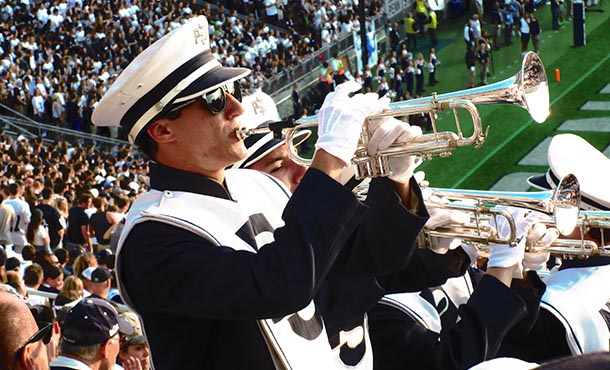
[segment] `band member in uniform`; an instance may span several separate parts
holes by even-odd
[[[471,258],[460,249],[445,251],[443,255],[424,249],[417,248],[405,269],[400,272],[376,278],[361,278],[347,277],[333,274],[328,278],[322,289],[323,293],[316,296],[316,306],[328,314],[324,316],[330,343],[339,364],[351,369],[368,369],[372,367],[372,349],[369,338],[367,320],[363,313],[359,316],[347,317],[344,312],[338,312],[332,309],[332,300],[349,300],[355,286],[360,291],[379,284],[392,291],[412,291],[443,283],[449,277],[460,276],[465,272]],[[248,153],[246,158],[234,164],[232,168],[249,168],[267,173],[282,181],[294,193],[307,169],[295,163],[291,159],[284,139],[275,138],[271,132],[249,136],[245,141]],[[268,94],[257,92],[252,95],[245,97],[242,103],[246,112],[239,118],[245,128],[259,128],[281,119],[273,100]],[[298,146],[312,134],[306,129],[293,136],[294,145]],[[349,189],[357,182],[351,177],[353,171],[345,170],[341,180]],[[446,214],[432,213],[429,222],[439,223],[439,217],[444,217],[445,222],[456,221]],[[369,308],[376,304],[376,299],[368,304]]]
[[[555,228],[531,228],[540,215],[536,212],[530,213],[518,208],[509,208],[514,219],[521,242],[515,248],[504,245],[491,245],[486,272],[473,267],[462,276],[448,280],[445,284],[418,292],[386,295],[369,314],[369,323],[374,355],[375,369],[399,369],[414,364],[427,369],[464,369],[495,357],[507,333],[520,332],[530,327],[535,319],[544,285],[534,272],[525,274],[526,279],[521,281],[523,268],[532,268],[532,260],[539,260],[539,256],[527,256],[525,245],[539,240],[548,245],[559,236]],[[464,244],[464,249],[471,255],[473,264],[477,262],[477,250]],[[508,225],[504,222],[498,226],[503,236],[507,235]]]
[[[198,16],[159,40],[135,58],[111,86],[94,111],[93,122],[97,125],[122,125],[131,140],[151,158],[151,191],[139,197],[130,209],[117,251],[117,273],[123,299],[139,313],[149,345],[154,369],[195,368],[267,369],[286,365],[294,369],[335,368],[322,316],[340,317],[318,309],[314,301],[329,274],[350,274],[367,278],[391,273],[404,267],[413,250],[415,238],[428,216],[418,186],[411,178],[417,163],[412,155],[397,158],[391,177],[374,179],[365,206],[337,181],[355,151],[365,117],[386,107],[390,101],[373,94],[349,96],[361,86],[348,80],[327,97],[320,111],[316,151],[311,165],[292,197],[278,180],[255,171],[224,170],[247,155],[243,141],[236,135],[243,110],[238,81],[249,73],[248,69],[222,67],[210,52],[207,19]],[[396,140],[408,141],[421,134],[406,127],[383,123],[374,128],[369,151],[383,150]],[[344,313],[345,318],[361,315],[361,300],[367,303],[380,292],[353,285],[350,300],[333,302],[328,308]]]
[[[542,362],[568,355],[579,355],[601,351],[609,352],[610,332],[610,285],[603,283],[610,279],[610,257],[601,255],[585,257],[562,258],[559,265],[552,268],[548,276],[543,280],[546,285],[546,291],[542,298],[540,315],[536,325],[528,334],[506,343],[502,351],[504,355],[536,362]],[[548,149],[549,169],[546,174],[530,177],[527,181],[534,187],[545,190],[554,189],[559,182],[558,177],[573,173],[579,181],[581,189],[581,210],[610,211],[610,194],[607,185],[610,180],[610,160],[601,152],[579,136],[571,134],[561,134],[553,137]],[[602,241],[607,244],[610,236],[608,230],[593,228],[583,237],[602,246]],[[581,237],[579,231],[570,237],[578,241]]]

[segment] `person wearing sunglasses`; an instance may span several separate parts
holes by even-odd
[[[39,329],[35,320],[26,303],[8,289],[2,289],[3,284],[0,288],[0,356],[1,368],[18,370],[25,369],[40,369],[44,370],[49,369],[49,362],[45,345],[50,342],[53,326],[50,322]]]
[[[417,185],[411,187],[411,176],[415,166],[413,158],[400,158],[391,177],[372,182],[366,206],[338,181],[354,155],[366,116],[386,108],[390,101],[373,94],[354,94],[362,88],[355,82],[342,83],[326,100],[320,111],[316,150],[312,163],[292,196],[282,182],[258,171],[227,168],[247,157],[245,143],[237,134],[243,109],[238,81],[250,73],[248,69],[223,67],[211,53],[207,19],[201,15],[188,21],[144,50],[127,66],[99,102],[91,119],[96,126],[120,126],[150,159],[150,191],[138,197],[128,213],[117,251],[117,275],[122,299],[138,313],[151,351],[151,363],[155,369],[271,369],[283,366],[295,369],[331,369],[337,367],[325,330],[324,314],[314,300],[330,271],[343,270],[368,276],[402,267],[427,216]],[[374,150],[383,150],[398,138],[407,141],[418,135],[398,125],[390,129],[380,124],[373,135]],[[345,314],[362,317],[359,287],[353,286],[353,311]],[[378,251],[387,248],[397,252],[378,255]]]

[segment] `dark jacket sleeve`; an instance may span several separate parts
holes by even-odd
[[[440,334],[428,330],[403,312],[391,307],[379,304],[369,313],[369,323],[376,370],[409,368],[415,363],[419,369],[466,369],[480,362],[494,357],[505,334],[526,314],[524,302],[510,289],[492,276],[484,276],[474,293],[466,304],[460,306],[459,311],[460,321],[451,327],[444,327]]]
[[[418,204],[415,210],[408,210],[402,203],[392,186],[391,181],[387,178],[376,178],[371,181],[369,192],[366,200],[369,210],[360,228],[361,237],[368,247],[364,250],[370,255],[366,260],[375,275],[380,276],[403,270],[408,263],[416,247],[417,236],[429,217],[428,213],[423,203],[420,189],[415,180],[411,178],[410,183],[413,197],[417,198],[412,203]]]
[[[530,271],[527,276],[527,280],[524,284],[520,284],[514,288],[526,303],[528,310],[528,314],[507,336],[501,347],[498,355],[505,357],[516,357],[527,361],[540,363],[571,354],[566,338],[565,329],[562,323],[549,311],[540,308],[540,300],[546,289],[545,285],[534,271]]]
[[[431,286],[441,285],[449,278],[463,275],[470,261],[468,255],[460,248],[445,255],[439,255],[429,250],[417,248],[415,242],[418,234],[429,215],[421,199],[421,192],[416,182],[412,179],[411,186],[418,207],[412,211],[407,209],[394,191],[389,179],[383,178],[372,179],[366,203],[370,208],[352,240],[342,252],[316,299],[316,304],[322,311],[329,336],[333,336],[341,330],[349,330],[362,323],[362,317],[386,294],[393,292],[418,291]]]
[[[265,245],[256,253],[235,250],[227,246],[213,246],[201,238],[187,231],[168,225],[152,222],[144,222],[134,227],[125,241],[121,256],[121,278],[134,305],[141,313],[154,307],[157,312],[184,316],[217,319],[257,319],[283,316],[303,308],[313,298],[344,244],[353,233],[366,212],[366,207],[357,201],[352,194],[322,172],[310,169],[286,206],[283,215],[285,226],[275,231],[275,242]]]

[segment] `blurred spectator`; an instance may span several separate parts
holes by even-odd
[[[103,267],[90,267],[84,270],[82,274],[84,278],[83,282],[84,284],[85,290],[91,293],[91,297],[107,299],[111,286],[111,282],[112,276],[110,270]]]
[[[12,246],[11,230],[11,226],[15,221],[15,213],[13,207],[7,205],[4,201],[4,196],[0,191],[0,246],[3,248],[7,248]]]
[[[133,328],[128,323],[118,316],[117,311],[108,303],[102,300],[94,298],[86,298],[78,303],[68,312],[61,328],[62,334],[60,345],[61,356],[51,363],[51,369],[79,369],[90,368],[103,370],[112,369],[116,363],[116,359],[119,352],[119,332],[128,335],[133,334]]]
[[[68,219],[68,225],[64,247],[69,250],[79,247],[84,247],[87,251],[92,252],[93,250],[93,246],[91,238],[93,234],[91,227],[89,218],[85,212],[89,208],[92,206],[93,195],[87,191],[79,195],[77,204],[70,209]]]
[[[50,187],[46,187],[41,191],[42,201],[37,207],[43,214],[44,220],[48,228],[49,238],[50,238],[49,245],[52,250],[58,247],[64,234],[64,227],[61,222],[61,216],[55,205],[54,195],[53,191]]]
[[[49,232],[43,217],[43,212],[39,209],[35,208],[32,213],[30,222],[28,226],[26,234],[27,240],[30,244],[34,245],[37,251],[45,251],[51,253]]]
[[[8,189],[9,197],[3,203],[10,206],[14,209],[15,217],[14,222],[11,226],[11,231],[10,233],[13,245],[13,250],[17,253],[21,253],[24,246],[28,244],[26,236],[26,232],[31,216],[30,207],[23,197],[25,190],[25,183],[21,180],[17,180],[16,182],[9,184]]]
[[[59,293],[63,287],[64,281],[64,276],[61,267],[57,266],[46,266],[43,270],[44,277],[44,281],[38,290],[53,293]]]
[[[25,268],[24,274],[23,281],[26,287],[37,291],[42,284],[44,280],[44,276],[42,267],[38,264],[34,263],[33,264]],[[28,298],[28,302],[33,305],[49,305],[48,299],[38,295],[29,294]]]
[[[82,298],[84,295],[84,285],[81,279],[74,276],[69,276],[64,282],[60,292],[54,302],[54,307],[60,308],[69,303]]]
[[[32,368],[43,369],[49,369],[49,360],[44,345],[50,341],[52,325],[45,326],[41,329],[39,329],[33,316],[25,303],[18,296],[7,291],[11,291],[3,284],[0,288],[0,317],[2,320],[2,325],[0,325],[0,358],[7,362],[7,368],[22,369],[28,369]]]
[[[393,51],[398,51],[400,46],[400,35],[398,31],[398,23],[394,22],[391,26],[389,34],[389,38],[390,50]]]
[[[427,27],[428,25],[428,30],[430,38],[431,46],[434,47],[438,46],[438,42],[437,31],[438,23],[437,16],[434,10],[429,12],[428,22]]]
[[[534,52],[539,53],[541,31],[540,24],[534,13],[530,13],[530,34],[534,51]]]
[[[83,279],[83,273],[87,268],[92,267],[97,267],[97,261],[95,257],[92,253],[88,252],[84,252],[75,258],[73,265],[73,275]]]
[[[97,211],[90,216],[90,223],[96,237],[97,244],[96,247],[96,253],[101,250],[109,248],[110,241],[109,238],[105,238],[106,231],[116,222],[111,213],[106,211],[106,207],[108,206],[108,200],[104,197],[97,197],[93,199],[93,205]]]
[[[414,50],[418,48],[417,41],[417,33],[416,22],[411,12],[409,12],[404,20],[404,26],[407,39],[407,49]]]
[[[131,358],[135,359],[139,361],[143,370],[147,370],[150,369],[150,352],[145,338],[142,331],[140,322],[136,314],[132,312],[126,312],[119,315],[133,327],[134,333],[130,335],[120,335],[120,351],[118,357],[120,363],[123,363]]]

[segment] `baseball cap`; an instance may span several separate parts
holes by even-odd
[[[610,189],[606,185],[610,180],[610,159],[583,138],[573,134],[561,134],[553,137],[548,149],[547,156],[549,167],[546,173],[529,177],[527,181],[531,186],[541,190],[550,190],[555,189],[563,177],[569,174],[575,175],[580,185],[581,199],[580,208],[590,210],[610,210]]]
[[[211,52],[207,18],[199,16],[189,20],[181,26],[155,42],[135,58],[120,74],[98,104],[92,115],[92,121],[97,126],[122,126],[128,134],[129,141],[133,144],[149,123],[178,104],[191,100],[228,83],[239,80],[250,73],[249,68],[223,67]]]
[[[111,279],[111,274],[109,270],[105,268],[101,267],[89,267],[83,271],[82,275],[87,279],[93,282],[99,283],[107,281]]]
[[[258,91],[253,94],[243,98],[242,105],[244,108],[244,112],[239,119],[242,127],[249,129],[265,127],[272,122],[281,121],[275,102],[269,95],[261,91]],[[247,168],[286,142],[285,140],[276,138],[272,132],[267,132],[249,136],[244,141],[248,154],[246,158],[234,164],[231,168]],[[302,130],[293,137],[296,146],[304,141],[311,135],[311,131],[307,130]]]
[[[133,334],[133,327],[121,317],[113,306],[102,299],[96,298],[85,298],[77,303],[73,308],[68,311],[64,322],[61,328],[63,340],[69,343],[84,347],[103,343],[114,336],[119,332],[128,335]]]
[[[131,325],[133,329],[133,333],[130,335],[122,335],[120,341],[120,347],[124,348],[130,345],[137,344],[141,344],[146,342],[146,340],[142,333],[140,322],[137,316],[134,312],[128,311],[120,314],[121,319],[122,318]]]

